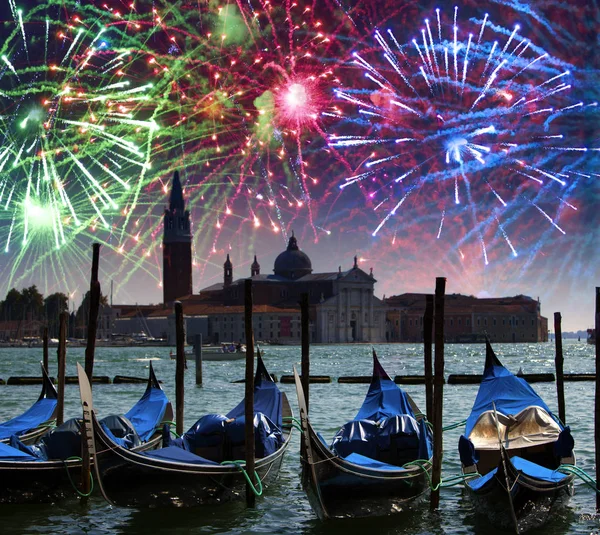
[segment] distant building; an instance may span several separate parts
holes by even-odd
[[[480,299],[475,297],[458,294],[445,295],[444,326],[444,337],[447,342],[472,342],[484,340],[486,335],[494,342],[548,342],[548,320],[541,315],[540,301],[524,295],[509,297]],[[406,293],[386,299],[388,326],[388,341],[393,342],[419,342],[423,340],[423,318],[425,307],[425,294]]]
[[[245,342],[244,315],[244,280],[252,279],[253,297],[253,324],[255,340],[286,344],[298,344],[301,338],[299,301],[302,293],[307,293],[309,298],[310,341],[314,343],[379,342],[419,342],[423,340],[423,318],[426,294],[406,293],[381,300],[374,295],[375,280],[372,270],[368,274],[360,268],[356,256],[352,268],[342,271],[341,265],[337,272],[314,273],[309,255],[301,251],[293,232],[286,249],[275,260],[272,274],[262,274],[256,254],[247,277],[235,279],[233,262],[228,254],[225,258],[222,281],[202,289],[199,294],[192,294],[191,233],[189,211],[185,210],[185,203],[178,172],[173,177],[169,206],[164,216],[163,253],[163,304],[146,306],[116,306],[113,331],[121,334],[146,333],[149,337],[173,339],[174,331],[172,303],[181,300],[186,318],[186,331],[188,342],[193,341],[194,334],[202,334],[204,343]],[[449,342],[482,341],[487,333],[492,342],[530,342],[547,341],[548,320],[540,314],[540,303],[527,296],[482,299],[458,294],[445,296],[445,339]]]
[[[368,274],[359,268],[356,256],[352,268],[343,272],[341,266],[337,272],[313,273],[311,260],[298,246],[296,237],[292,233],[287,248],[276,258],[272,275],[260,274],[260,267],[255,256],[249,275],[253,285],[253,303],[270,307],[271,311],[255,329],[255,338],[286,343],[298,343],[300,339],[300,318],[299,303],[302,293],[307,293],[309,298],[310,332],[311,341],[317,343],[362,342],[385,342],[385,304],[373,294],[375,281],[372,273]],[[199,299],[214,306],[223,306],[223,314],[237,307],[241,315],[244,301],[244,278],[233,280],[233,266],[228,254],[224,266],[223,281],[201,290]]]

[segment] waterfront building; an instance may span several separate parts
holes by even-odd
[[[344,271],[339,267],[337,272],[313,273],[312,263],[307,254],[299,249],[297,239],[292,232],[286,249],[276,258],[272,274],[261,274],[259,264],[255,255],[248,278],[252,280],[254,305],[269,307],[269,311],[259,322],[255,332],[256,338],[281,343],[298,343],[300,339],[300,317],[299,302],[302,294],[307,293],[309,300],[310,332],[311,343],[371,342],[385,342],[385,304],[374,295],[375,279],[372,272],[368,274],[360,268],[356,256],[352,268]],[[213,308],[212,313],[219,314],[214,307],[222,307],[219,315],[227,315],[238,309],[242,321],[244,297],[244,278],[234,280],[232,263],[228,254],[224,264],[223,281],[201,290],[199,296],[191,296],[181,302],[210,304]],[[213,323],[213,341],[226,340],[229,332]],[[231,321],[239,321],[230,316]]]
[[[482,342],[487,334],[491,342],[548,342],[548,320],[541,315],[541,305],[539,301],[523,295],[512,297],[488,298],[480,298],[458,294],[445,295],[444,326],[444,337],[446,342]],[[419,342],[423,340],[423,318],[425,307],[425,294],[407,293],[390,297],[385,300],[388,307],[388,341],[393,342]]]
[[[419,342],[423,340],[423,318],[426,294],[406,293],[381,300],[374,295],[375,280],[372,270],[368,273],[359,268],[357,256],[351,269],[314,273],[310,257],[301,249],[293,232],[286,249],[275,260],[272,273],[263,274],[256,254],[247,276],[235,279],[233,261],[228,253],[224,259],[222,281],[192,293],[191,253],[191,225],[178,173],[173,178],[169,205],[164,217],[163,252],[163,304],[154,306],[120,306],[115,323],[115,333],[145,332],[148,336],[173,339],[173,301],[181,300],[186,318],[187,338],[191,342],[196,334],[202,334],[204,343],[245,342],[244,315],[244,282],[248,277],[253,281],[254,335],[256,340],[285,344],[298,344],[301,338],[299,301],[303,292],[309,296],[310,338],[311,343],[384,342]],[[539,301],[526,296],[480,299],[453,293],[445,297],[445,339],[449,342],[469,342],[482,341],[487,333],[492,342],[530,342],[547,341],[548,320],[541,315]]]

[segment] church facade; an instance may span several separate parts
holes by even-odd
[[[386,340],[386,305],[374,295],[375,278],[361,269],[355,256],[353,267],[342,272],[341,265],[337,272],[313,273],[311,260],[298,246],[296,237],[292,233],[287,248],[275,260],[273,274],[261,274],[256,256],[247,277],[234,280],[232,263],[228,255],[223,268],[223,282],[200,290],[200,296],[205,303],[221,304],[225,307],[238,307],[244,303],[244,280],[249,277],[253,282],[253,301],[256,306],[264,305],[283,310],[298,310],[301,294],[308,293],[311,324],[311,342],[317,343],[382,342]],[[277,329],[267,331],[278,333],[273,337],[264,337],[277,342],[290,343],[299,342],[299,329],[291,328],[297,318],[282,318]]]
[[[208,337],[211,342],[244,341],[245,335],[243,327],[244,281],[249,277],[253,283],[253,303],[259,315],[254,320],[255,339],[292,344],[300,342],[300,296],[304,293],[309,295],[310,338],[313,343],[380,342],[386,341],[386,304],[374,295],[375,279],[372,272],[367,273],[360,268],[356,256],[352,268],[343,271],[340,265],[337,272],[313,273],[312,262],[306,253],[300,249],[293,233],[285,250],[275,260],[272,274],[262,274],[256,256],[247,277],[234,279],[234,267],[228,254],[223,266],[223,281],[200,290],[199,294],[192,294],[191,260],[192,256],[189,211],[186,210],[179,175],[175,173],[170,198],[169,209],[165,210],[163,244],[163,300],[168,307],[176,298],[182,302],[185,315],[208,315]]]

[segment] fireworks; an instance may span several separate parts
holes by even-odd
[[[179,168],[193,221],[195,282],[220,276],[223,255],[230,251],[236,266],[252,257],[280,251],[292,227],[305,245],[317,249],[320,240],[364,251],[376,262],[392,266],[394,250],[417,250],[429,236],[437,249],[464,267],[476,252],[478,269],[500,258],[533,259],[547,240],[570,235],[569,217],[582,217],[580,189],[595,178],[592,163],[597,147],[577,130],[597,108],[595,99],[581,93],[581,67],[560,53],[578,34],[511,0],[495,5],[490,15],[465,8],[433,11],[425,21],[416,3],[369,0],[186,2],[48,1],[22,12],[9,0],[0,53],[0,245],[4,291],[34,274],[46,289],[62,290],[65,272],[74,286],[85,280],[90,241],[104,243],[103,266],[120,288],[136,277],[160,287],[162,214],[172,171]]]
[[[465,26],[458,21],[458,7],[449,18],[437,9],[433,18],[425,20],[419,36],[405,43],[392,28],[374,31],[377,51],[354,52],[353,64],[363,71],[363,83],[336,91],[338,99],[358,110],[356,115],[339,115],[356,134],[333,134],[329,144],[341,150],[350,147],[356,152],[363,148],[372,152],[364,161],[359,172],[346,178],[340,189],[359,184],[377,211],[387,210],[372,233],[374,237],[401,212],[412,196],[422,191],[433,200],[439,215],[438,239],[443,236],[444,220],[452,213],[467,229],[458,239],[457,247],[473,236],[479,241],[484,263],[489,264],[484,234],[498,230],[513,257],[518,254],[502,222],[510,223],[526,206],[533,207],[559,232],[565,232],[540,204],[550,202],[555,213],[562,206],[575,208],[560,199],[585,164],[582,155],[599,149],[578,145],[566,132],[565,121],[574,121],[598,103],[569,100],[571,73],[566,63],[555,58],[520,33],[519,24],[510,29],[494,24],[487,14],[481,19],[470,19]],[[361,127],[367,134],[358,133]]]
[[[32,247],[36,261],[40,254],[38,247],[58,249],[67,246],[81,234],[101,229],[110,235],[113,231],[110,221],[114,215],[130,212],[150,166],[151,141],[159,127],[153,118],[153,104],[149,101],[152,84],[130,75],[138,62],[134,51],[114,46],[119,40],[115,32],[96,21],[84,21],[75,14],[65,21],[50,19],[51,6],[39,6],[24,14],[10,1],[15,17],[8,36],[0,50],[0,190],[1,244],[5,253],[15,253],[21,260]]]

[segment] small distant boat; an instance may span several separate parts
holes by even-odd
[[[205,505],[212,506],[244,497],[247,477],[259,488],[276,479],[291,438],[291,426],[283,426],[283,417],[292,418],[291,409],[284,393],[280,391],[266,370],[261,358],[257,357],[254,396],[254,417],[256,462],[254,476],[245,474],[245,399],[225,415],[209,414],[202,417],[180,439],[171,439],[168,428],[164,430],[163,447],[153,452],[138,453],[124,448],[114,442],[97,419],[92,407],[91,390],[83,369],[78,365],[79,382],[85,386],[81,389],[82,403],[92,410],[84,413],[84,420],[93,426],[94,444],[90,451],[98,450],[94,463],[98,484],[104,497],[110,504],[126,507],[181,507]]]
[[[74,496],[74,486],[81,478],[81,417],[68,420],[62,425],[49,431],[34,444],[27,447],[13,435],[9,445],[0,443],[0,503],[22,504],[27,503],[51,503],[69,496]],[[151,365],[150,373],[146,390],[138,402],[123,416],[109,416],[99,421],[107,433],[111,435],[116,442],[135,451],[142,451],[158,447],[162,440],[162,421],[172,421],[173,415],[172,408],[155,375]],[[97,457],[101,458],[107,452],[99,452]]]
[[[569,427],[564,427],[544,402],[525,380],[512,374],[498,360],[487,340],[484,375],[472,411],[466,423],[465,435],[459,439],[459,452],[464,475],[473,475],[465,483],[466,492],[476,505],[476,512],[485,514],[493,525],[501,529],[519,533],[542,526],[572,496],[574,474],[561,472],[561,465],[575,465],[574,444]]]
[[[30,444],[34,442],[50,428],[54,425],[57,407],[57,391],[42,363],[40,363],[42,372],[43,381],[41,394],[36,402],[26,411],[22,414],[12,419],[0,424],[0,443],[8,443],[12,435],[16,435],[23,444]]]
[[[239,348],[231,344],[224,344],[220,346],[210,346],[202,348],[202,361],[221,361],[240,360],[245,359],[246,353],[246,346],[242,344]],[[195,357],[195,352],[192,350],[186,350],[185,353],[186,357],[191,359]],[[176,360],[176,352],[170,351],[170,357],[172,360]]]
[[[385,371],[373,350],[373,373],[371,383],[365,399],[355,418],[343,426],[336,434],[331,445],[327,445],[324,440],[314,429],[308,417],[304,394],[298,373],[294,369],[303,438],[301,445],[302,485],[313,509],[320,519],[380,516],[403,512],[415,505],[419,500],[425,498],[429,488],[432,466],[432,435],[425,419],[409,396],[395,384]]]

